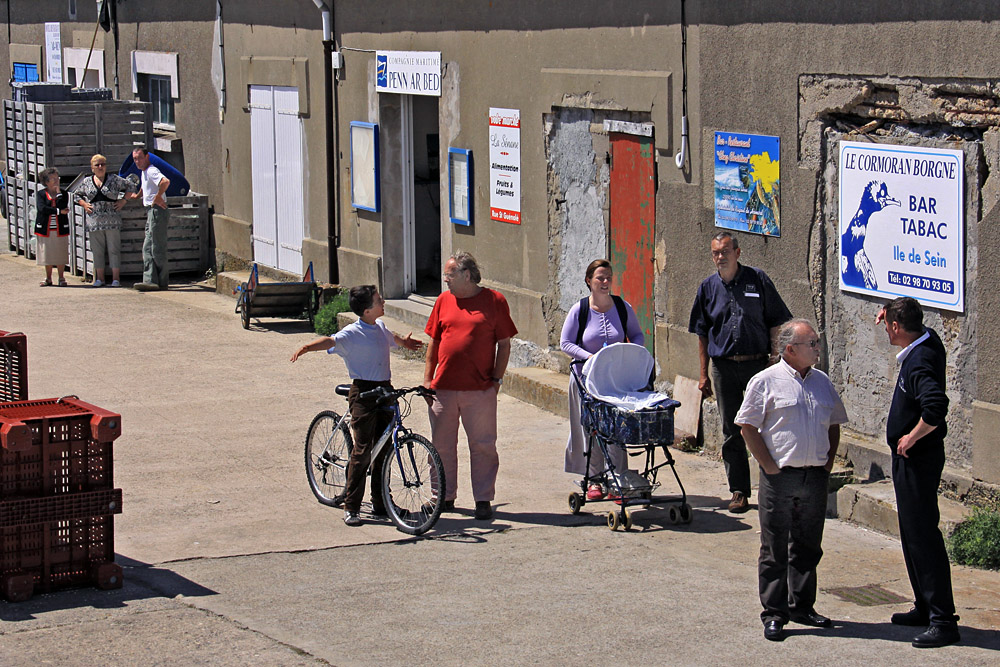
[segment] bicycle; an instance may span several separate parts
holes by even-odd
[[[378,398],[376,405],[392,413],[392,419],[373,447],[371,461],[376,461],[384,446],[394,448],[383,461],[381,493],[387,513],[399,531],[412,535],[421,535],[432,527],[440,516],[444,503],[445,473],[439,454],[428,440],[403,426],[403,420],[411,413],[410,402],[404,396],[414,394],[424,397],[435,395],[433,390],[418,386],[400,389],[381,387],[360,394],[359,398]],[[353,446],[350,425],[351,419],[349,410],[342,416],[331,410],[325,410],[315,416],[308,430],[305,445],[305,466],[310,487],[320,503],[334,507],[342,506],[348,464]],[[345,384],[336,386],[335,393],[346,398],[351,385]]]

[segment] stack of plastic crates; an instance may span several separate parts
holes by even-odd
[[[121,416],[70,397],[63,398],[0,403],[0,593],[9,601],[23,601],[35,593],[89,585],[107,589],[122,587],[122,568],[114,562],[113,515],[121,512],[122,490],[113,488],[113,441],[121,435]]]
[[[27,383],[27,365],[26,336],[22,333],[12,333],[5,331],[0,331],[0,403],[14,401],[27,400],[28,396]]]

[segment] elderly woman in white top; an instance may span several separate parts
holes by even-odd
[[[611,296],[613,273],[610,261],[598,258],[587,267],[585,281],[591,293],[572,307],[567,315],[561,334],[561,349],[575,360],[586,360],[604,346],[619,342],[644,343],[644,335],[632,306],[619,297]],[[581,425],[580,398],[575,380],[571,378],[569,385],[570,432],[565,457],[565,472],[583,475],[587,470],[585,450],[586,436]],[[604,457],[598,448],[591,453],[588,477],[597,477],[605,468]],[[628,468],[624,450],[612,447],[609,453],[616,470],[623,471]],[[587,490],[587,500],[597,500],[605,497],[606,489],[593,480]]]
[[[100,287],[105,284],[105,261],[109,259],[112,272],[112,287],[120,287],[120,256],[122,220],[119,211],[125,205],[128,195],[133,195],[139,191],[135,183],[116,174],[107,174],[107,160],[104,155],[96,154],[91,159],[92,176],[85,179],[75,192],[75,199],[86,211],[86,228],[89,236],[94,263],[94,287]]]

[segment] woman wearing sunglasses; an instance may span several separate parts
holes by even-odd
[[[105,265],[109,261],[112,271],[112,287],[120,287],[120,256],[122,220],[119,211],[126,203],[127,199],[138,191],[136,184],[113,173],[107,174],[107,160],[104,155],[96,154],[90,160],[92,175],[84,180],[76,192],[76,202],[86,210],[86,229],[89,237],[94,263],[94,287],[102,287],[105,283]]]

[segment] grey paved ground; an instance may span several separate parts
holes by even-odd
[[[124,513],[116,517],[116,547],[127,581],[120,591],[75,590],[40,596],[21,604],[0,603],[0,665],[112,665],[513,664],[629,663],[674,664],[997,664],[1000,659],[1000,574],[958,567],[953,570],[964,643],[939,651],[919,651],[908,646],[913,632],[887,624],[888,615],[907,604],[861,607],[829,593],[832,588],[877,584],[904,596],[909,593],[897,541],[836,520],[827,521],[818,609],[838,620],[832,631],[790,626],[792,635],[781,645],[762,640],[754,568],[759,541],[755,510],[738,518],[720,510],[723,474],[720,462],[678,453],[678,468],[696,511],[691,526],[670,526],[663,509],[637,513],[635,532],[614,534],[604,526],[603,505],[573,518],[565,508],[571,480],[561,472],[566,421],[502,395],[497,518],[490,524],[473,521],[469,510],[443,518],[427,539],[411,540],[386,525],[345,528],[339,512],[315,503],[304,480],[301,449],[306,427],[317,410],[340,404],[331,387],[347,378],[339,357],[314,354],[290,365],[291,350],[312,337],[301,324],[267,320],[249,332],[241,329],[231,301],[195,284],[163,294],[140,294],[127,290],[37,287],[40,269],[11,256],[0,256],[0,329],[26,332],[29,343],[29,383],[32,399],[72,394],[123,415],[124,435],[115,443],[115,481],[124,491]],[[393,359],[397,386],[419,382],[421,364]],[[462,460],[459,507],[470,507],[467,461]],[[426,412],[417,405],[408,424],[427,434]]]

